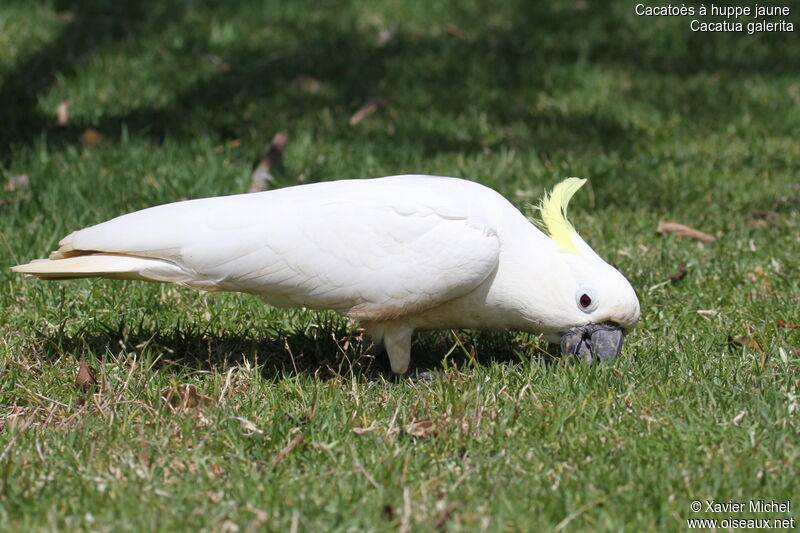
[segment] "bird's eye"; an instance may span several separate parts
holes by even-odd
[[[598,303],[593,288],[586,286],[581,286],[576,292],[576,303],[581,310],[586,313],[592,313],[597,307]]]

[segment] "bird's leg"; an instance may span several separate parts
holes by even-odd
[[[411,341],[413,333],[413,329],[405,326],[386,326],[383,332],[383,342],[389,359],[392,372],[399,375],[403,375],[409,370],[410,364]]]
[[[403,326],[397,326],[393,327],[387,327],[384,331],[384,345],[389,358],[392,371],[397,377],[427,382],[433,381],[433,374],[429,371],[422,369],[418,369],[411,359],[411,342],[413,334],[413,329]]]
[[[392,372],[397,379],[409,379],[429,382],[433,380],[433,374],[429,371],[417,369],[411,359],[411,343],[414,329],[401,324],[383,323],[362,323],[368,336],[375,342],[380,342],[388,356]]]

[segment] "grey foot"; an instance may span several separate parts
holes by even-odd
[[[402,380],[409,379],[413,381],[417,381],[427,383],[433,382],[435,378],[434,374],[429,370],[418,368],[412,361],[405,373],[396,376]]]
[[[394,388],[399,386],[403,382],[407,380],[424,383],[430,383],[434,381],[435,377],[434,373],[428,370],[417,368],[412,361],[407,370],[403,374],[390,373],[391,377],[383,381],[385,388]]]

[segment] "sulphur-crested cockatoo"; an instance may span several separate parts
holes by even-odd
[[[463,179],[418,175],[324,182],[250,194],[192,200],[143,209],[67,235],[49,257],[11,269],[47,280],[90,277],[168,282],[196,289],[253,293],[275,306],[334,310],[359,321],[375,341],[383,341],[394,373],[409,373],[413,331],[452,328],[483,329],[515,329],[544,334],[552,342],[559,342],[564,352],[588,361],[612,359],[620,352],[624,334],[636,325],[640,312],[637,296],[626,278],[602,259],[579,237],[566,217],[568,201],[586,180],[568,178],[540,201],[542,232],[497,191]]]

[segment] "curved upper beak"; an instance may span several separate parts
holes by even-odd
[[[624,338],[624,332],[620,326],[614,323],[606,322],[606,323],[577,326],[562,334],[560,345],[563,354],[569,357],[575,357],[583,360],[590,364],[596,360],[607,361],[614,359],[621,350]]]

